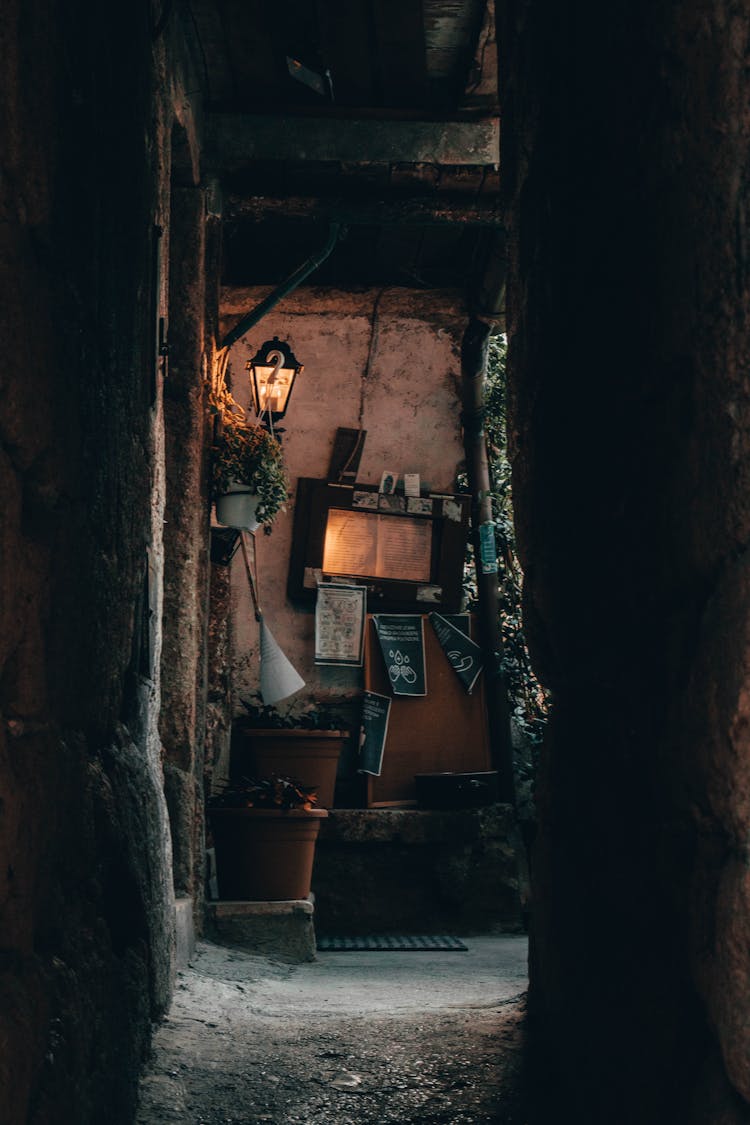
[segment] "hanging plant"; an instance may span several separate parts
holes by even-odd
[[[255,516],[259,524],[270,524],[286,502],[289,496],[288,483],[282,450],[278,441],[261,425],[248,419],[245,412],[226,389],[211,398],[211,408],[217,420],[216,435],[211,451],[212,492],[215,498],[231,492],[234,484],[246,485],[258,498]]]

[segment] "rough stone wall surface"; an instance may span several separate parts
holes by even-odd
[[[522,0],[504,7],[499,31],[505,80],[503,174],[512,220],[509,308],[512,449],[518,536],[526,574],[527,628],[537,669],[555,695],[540,784],[540,834],[535,856],[531,1005],[541,1064],[557,1070],[564,1104],[576,1122],[649,1124],[668,1121],[729,1125],[750,1120],[750,861],[750,698],[748,694],[750,478],[750,340],[747,236],[750,139],[747,7],[733,2],[579,4],[574,8]]]
[[[164,152],[171,107],[154,99],[154,85],[165,67],[164,44],[152,42],[148,8],[116,3],[103,13],[87,0],[66,6],[54,0],[12,1],[4,7],[0,77],[2,177],[0,189],[0,256],[2,367],[0,371],[0,938],[0,1117],[8,1125],[131,1120],[139,1062],[149,1039],[150,1020],[168,1004],[173,978],[173,895],[158,733],[163,491],[162,401],[153,363],[153,226],[166,221]]]
[[[166,476],[164,597],[165,601],[161,675],[161,705],[159,729],[165,757],[165,784],[174,844],[174,870],[175,892],[193,896],[198,921],[202,915],[203,875],[203,808],[202,789],[205,722],[209,517],[205,468],[206,450],[206,363],[204,333],[206,290],[205,196],[201,188],[181,185],[173,154],[170,206],[169,331],[170,348],[168,376],[164,385],[166,448]]]
[[[206,711],[205,767],[207,783],[215,776],[225,778],[229,776],[229,757],[232,719],[230,630],[229,626],[231,602],[229,566],[217,564],[210,566],[210,609],[208,643],[208,689]]]
[[[289,342],[305,370],[297,380],[286,419],[283,442],[293,494],[285,512],[275,519],[270,537],[256,535],[261,598],[265,619],[275,639],[308,684],[294,703],[310,698],[334,701],[352,696],[361,687],[361,674],[350,669],[316,668],[313,661],[314,615],[291,605],[286,596],[294,510],[294,487],[298,477],[326,478],[337,427],[363,427],[368,433],[357,480],[378,483],[383,469],[416,473],[436,491],[452,491],[463,453],[460,420],[460,343],[466,317],[461,298],[455,292],[427,294],[396,288],[350,293],[305,286],[284,300],[231,349],[233,395],[247,407],[251,397],[244,363],[274,334]],[[234,675],[234,707],[241,712],[240,698],[257,695],[259,642],[242,560],[238,554],[232,568]],[[223,290],[221,306],[225,330],[252,309],[269,290]]]
[[[315,896],[315,923],[318,933],[341,934],[388,932],[421,933],[482,933],[494,931],[516,932],[521,929],[516,861],[508,840],[511,827],[511,811],[508,806],[496,805],[480,809],[441,811],[384,809],[370,810],[332,810],[321,825],[314,861],[312,888]]]

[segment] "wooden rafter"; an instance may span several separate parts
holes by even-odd
[[[267,115],[212,114],[206,120],[206,145],[207,163],[212,169],[221,171],[241,168],[256,160],[338,161],[351,163],[396,162],[494,166],[499,163],[499,120],[495,116],[469,120],[423,120],[333,119],[329,117],[283,117]]]
[[[347,225],[440,226],[444,225],[479,226],[491,228],[503,227],[503,216],[497,201],[491,198],[469,199],[434,195],[428,198],[413,198],[386,200],[365,200],[325,199],[309,197],[296,197],[276,198],[264,196],[249,196],[231,195],[227,198],[225,216],[231,219],[244,219],[257,222],[273,219],[321,219],[338,221]]]

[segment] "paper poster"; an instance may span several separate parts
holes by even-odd
[[[318,586],[315,617],[315,663],[321,665],[350,666],[359,667],[363,664],[364,630],[366,606],[366,587],[332,583],[322,583]]]
[[[482,668],[480,647],[468,636],[468,617],[465,617],[466,629],[462,628],[463,621],[459,624],[458,619],[459,615],[448,617],[434,612],[429,615],[430,621],[440,644],[454,670],[466,689],[467,693],[471,693]]]
[[[417,473],[404,473],[404,492],[407,497],[420,497],[420,475]]]
[[[372,615],[393,693],[402,696],[423,696],[427,695],[424,650],[424,622],[421,615]]]
[[[496,573],[498,569],[497,560],[497,553],[495,535],[495,525],[493,521],[487,521],[479,525],[480,541],[480,560],[482,573]]]
[[[391,698],[366,690],[364,694],[360,732],[358,772],[380,776],[381,772],[391,705]]]
[[[406,512],[406,497],[400,494],[380,494],[378,500],[378,510],[393,513],[401,513]]]
[[[352,494],[352,508],[377,509],[378,505],[378,493],[355,489]]]

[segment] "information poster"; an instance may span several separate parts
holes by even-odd
[[[463,613],[451,614],[446,613],[440,614],[442,618],[458,629],[466,636],[470,636],[470,615],[467,611]]]
[[[324,544],[323,571],[329,574],[349,574],[364,577],[374,577],[422,582],[430,582],[433,530],[431,521],[407,516],[400,518],[357,510],[331,509],[328,514]],[[405,503],[404,497],[388,497]]]
[[[372,615],[393,693],[400,696],[423,696],[427,695],[424,650],[424,618],[420,615]]]
[[[363,662],[364,632],[366,605],[366,592],[365,587],[333,583],[322,583],[318,586],[315,617],[315,663],[321,665],[362,667]]]
[[[480,541],[480,557],[482,574],[496,573],[498,569],[497,560],[497,552],[495,534],[495,526],[493,521],[487,521],[479,525]]]
[[[358,772],[381,776],[391,704],[391,698],[371,691],[364,691],[359,746],[359,757]]]
[[[482,668],[480,648],[454,620],[434,612],[429,615],[431,624],[444,651],[451,665],[466,689],[467,693],[471,693]]]

